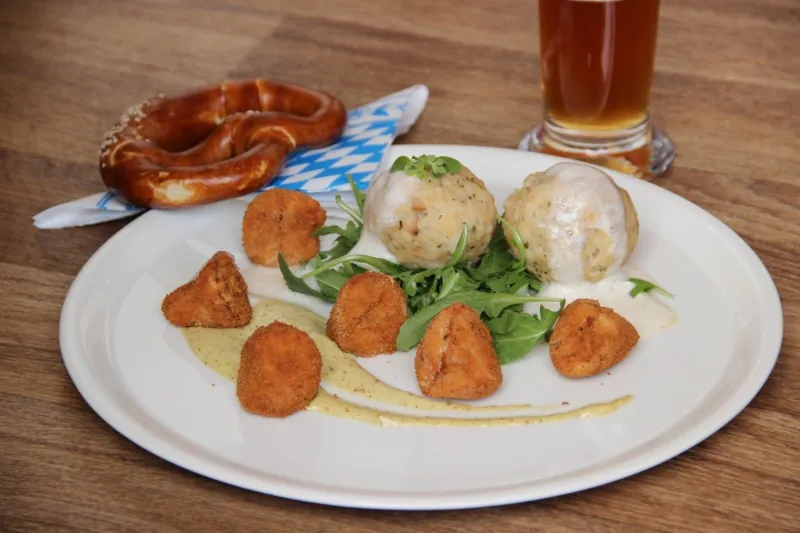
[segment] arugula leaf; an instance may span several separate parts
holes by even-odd
[[[465,252],[468,242],[468,225],[465,223],[462,224],[462,232],[456,246],[444,268],[455,266],[457,264],[461,261]]]
[[[323,261],[338,258],[348,253],[357,243],[360,238],[363,227],[363,214],[365,198],[365,194],[358,189],[349,172],[346,176],[351,187],[357,206],[357,211],[343,202],[341,195],[336,195],[335,199],[337,204],[341,208],[353,219],[349,221],[348,220],[344,228],[336,224],[322,227],[315,231],[314,235],[318,237],[335,234],[339,236],[334,241],[333,246],[330,250],[320,251],[315,258]]]
[[[442,298],[452,293],[463,291],[474,290],[478,288],[479,284],[460,271],[451,268],[442,272],[439,276],[440,285],[438,291],[437,298]]]
[[[461,261],[467,246],[468,238],[468,225],[463,224],[461,235],[454,251],[446,264],[440,268],[406,270],[395,276],[396,280],[400,283],[408,299],[409,306],[412,312],[416,311],[451,293],[461,290],[477,288],[478,284],[465,272],[457,266]]]
[[[353,263],[343,263],[339,269],[330,269],[322,271],[315,277],[320,292],[330,300],[334,302],[342,286],[352,277],[367,270]],[[308,264],[313,268],[317,268],[323,264],[318,258],[314,258]]]
[[[366,271],[366,269],[354,263],[343,263],[340,272],[345,275],[349,278]]]
[[[363,218],[365,201],[366,194],[358,188],[356,184],[351,175],[347,172],[346,177],[351,187],[352,192],[356,201],[357,206],[359,215],[360,214]]]
[[[345,229],[337,225],[324,226],[316,230],[313,235],[318,237],[333,234],[343,235],[347,235],[347,227],[351,227],[354,228],[355,226],[352,221],[348,221],[348,226],[347,225]]]
[[[348,262],[362,263],[370,266],[383,273],[391,276],[395,276],[405,271],[405,267],[384,259],[358,254],[353,255],[347,255],[330,260],[318,267],[302,275],[300,279],[305,279],[317,276],[322,272],[332,269],[341,264]]]
[[[492,317],[497,317],[503,309],[510,306],[530,302],[561,301],[557,299],[511,294],[495,294],[471,290],[462,290],[440,299],[421,309],[409,317],[400,328],[396,341],[398,350],[409,350],[418,344],[429,324],[437,314],[452,303],[459,302],[471,307],[479,313],[485,312]]]
[[[331,298],[330,295],[314,289],[308,285],[300,278],[294,275],[285,260],[282,254],[278,253],[279,268],[286,283],[288,288],[294,292],[316,297],[331,302],[335,302],[335,297]]]
[[[320,273],[315,279],[321,293],[325,294],[328,298],[332,298],[334,302],[341,288],[344,284],[352,275],[348,275],[348,273],[331,269]]]
[[[337,205],[349,215],[359,226],[363,226],[363,221],[362,214],[357,212],[351,207],[344,203],[342,199],[341,195],[337,194],[335,198]]]
[[[498,217],[499,221],[512,233],[512,243],[517,252],[513,266],[513,270],[521,271],[525,269],[526,265],[525,257],[526,257],[524,242],[515,228],[503,217]]]
[[[538,291],[540,287],[540,282],[534,278],[527,272],[512,272],[508,274],[500,276],[494,276],[484,281],[483,284],[490,292],[503,293],[517,293],[526,288],[534,291]]]
[[[434,301],[438,269],[426,269],[424,270],[408,270],[394,277],[402,287],[407,298],[412,313],[418,309]]]
[[[480,284],[463,271],[454,267],[445,267],[441,270],[429,270],[397,276],[396,278],[403,288],[408,298],[409,307],[412,313],[417,311],[450,294],[461,291],[477,289]]]
[[[315,258],[321,261],[337,258],[347,254],[356,244],[360,238],[361,228],[349,220],[344,228],[335,224],[320,228],[313,234],[316,236],[322,236],[326,235],[337,234],[338,236],[334,241],[332,248],[326,251],[320,251]]]
[[[659,292],[669,298],[674,298],[674,295],[652,282],[636,278],[629,278],[629,281],[634,284],[634,286],[629,293],[631,297],[636,297],[638,294],[653,291]]]
[[[426,271],[417,272],[411,271],[406,271],[396,276],[396,280],[401,284],[407,297],[413,296],[419,291],[421,286],[427,286],[428,284],[424,278],[433,274]]]
[[[424,308],[430,305],[437,300],[437,284],[435,280],[427,286],[429,287],[421,289],[416,296],[412,298],[415,304],[412,308],[412,311]]]
[[[499,361],[501,365],[510,363],[523,358],[540,342],[548,338],[563,308],[564,303],[562,300],[561,309],[555,311],[540,305],[540,316],[509,309],[504,310],[498,317],[485,322],[492,335],[494,347]]]
[[[394,161],[390,169],[392,172],[401,171],[410,176],[415,176],[421,179],[429,173],[434,177],[440,177],[448,174],[455,173],[461,170],[462,164],[457,160],[451,157],[446,156],[426,155],[424,154],[420,156],[413,156],[410,158],[406,156],[400,156]]]
[[[481,282],[481,290],[486,290],[490,292],[509,293],[517,293],[524,290],[535,293],[541,289],[541,282],[525,268],[524,255],[522,260],[515,258],[509,249],[509,245],[505,238],[501,225],[498,225],[492,237],[487,251],[475,267],[466,267],[467,271],[472,278]],[[524,252],[524,245],[521,238],[513,238],[520,252]]]
[[[471,276],[477,280],[484,280],[494,275],[505,273],[514,262],[516,260],[511,253],[500,226],[498,226],[493,235],[486,253],[482,256],[476,267],[471,267],[468,269]]]

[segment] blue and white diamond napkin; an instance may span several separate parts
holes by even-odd
[[[375,172],[379,168],[386,150],[394,141],[397,136],[405,134],[415,123],[427,102],[429,89],[423,85],[414,85],[348,112],[348,122],[340,140],[324,148],[294,152],[290,155],[282,171],[266,188],[278,187],[298,190],[311,194],[316,194],[349,190],[348,174],[352,177],[360,189],[366,189]],[[104,192],[52,207],[34,216],[34,225],[41,229],[55,229],[95,224],[131,216],[146,210],[128,203],[123,198],[112,192]]]

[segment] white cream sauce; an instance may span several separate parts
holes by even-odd
[[[398,212],[399,208],[411,203],[414,192],[419,188],[420,180],[413,176],[409,176],[402,172],[394,172],[384,171],[375,178],[366,192],[363,220],[364,224],[360,238],[348,255],[362,254],[387,260],[395,263],[399,262],[382,241],[380,236],[383,229],[397,224],[400,219]]]
[[[394,226],[400,219],[397,212],[400,207],[411,203],[413,194],[420,186],[420,180],[416,177],[398,171],[394,172],[385,171],[375,178],[366,192],[364,211],[364,230],[379,236],[383,228]]]
[[[396,263],[400,263],[397,259],[388,249],[381,239],[379,235],[369,231],[365,225],[362,229],[361,235],[358,242],[347,254],[352,255],[360,254],[379,258]]]
[[[633,286],[628,280],[628,276],[621,273],[616,273],[599,282],[557,283],[544,285],[538,295],[544,297],[565,299],[567,304],[577,299],[593,299],[599,301],[601,305],[612,309],[627,320],[635,327],[641,338],[664,331],[678,322],[679,315],[666,303],[666,299],[659,294],[649,293],[640,293],[634,299],[629,293]],[[525,306],[527,312],[538,314],[540,303],[530,303]],[[546,308],[557,309],[558,305],[547,303]]]
[[[556,176],[550,199],[552,203],[548,218],[545,222],[551,231],[550,241],[549,262],[554,279],[564,282],[578,281],[584,279],[584,268],[582,254],[586,240],[586,230],[595,228],[604,231],[611,239],[615,263],[609,268],[609,272],[617,271],[626,256],[627,248],[627,235],[625,221],[625,207],[619,192],[611,180],[604,172],[584,164],[566,162],[553,165],[545,172]]]

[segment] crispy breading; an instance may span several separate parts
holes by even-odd
[[[281,322],[275,321],[266,326],[258,327],[244,344],[237,376],[237,386],[236,393],[240,404],[246,411],[263,416],[283,418],[306,408],[318,393],[321,380],[322,360],[317,346],[308,334],[299,329]]]
[[[245,211],[242,224],[242,237],[245,251],[252,262],[264,266],[278,266],[278,253],[282,254],[289,265],[301,264],[311,259],[320,251],[320,238],[313,235],[315,231],[324,225],[326,218],[326,211],[318,202],[305,193],[286,189],[275,188],[263,192],[254,198]]]
[[[344,283],[338,294],[327,322],[327,335],[344,351],[357,356],[365,357],[395,352],[397,335],[408,314],[408,307],[404,291],[393,278],[385,274],[374,272],[364,272],[354,276]]]
[[[233,255],[224,251],[217,251],[206,263],[193,279],[168,294],[162,302],[162,312],[167,320],[175,326],[182,327],[232,328],[246,326],[252,318],[252,310],[248,295],[247,285],[236,264]]]
[[[474,309],[461,303],[454,303],[442,310],[431,322],[417,348],[415,363],[415,369],[418,383],[423,394],[430,397],[467,400],[485,398],[496,392],[503,382],[503,374],[493,344],[491,333]]]
[[[549,340],[550,355],[552,363],[558,372],[569,378],[579,378],[592,376],[602,372],[621,362],[638,342],[639,334],[631,323],[610,308],[602,307],[597,300],[587,299],[578,299],[567,305],[562,311]]]

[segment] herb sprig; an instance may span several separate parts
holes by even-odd
[[[631,297],[635,297],[639,294],[653,291],[658,292],[669,298],[674,298],[674,295],[652,282],[637,278],[629,278],[629,281],[634,285],[629,293]]]
[[[415,176],[421,179],[429,173],[434,177],[441,177],[447,174],[456,173],[460,171],[462,167],[461,163],[457,160],[451,157],[446,156],[426,155],[424,154],[420,156],[413,156],[410,158],[406,156],[400,156],[395,160],[390,169],[392,172],[401,171],[410,176]]]

